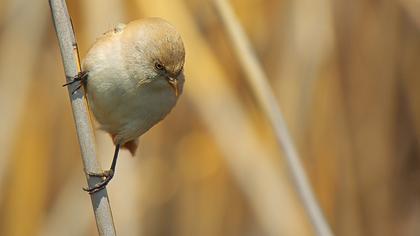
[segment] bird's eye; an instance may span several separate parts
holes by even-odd
[[[155,66],[156,69],[161,71],[164,70],[164,66],[159,62],[157,62],[156,61]]]

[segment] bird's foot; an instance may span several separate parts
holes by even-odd
[[[83,72],[79,72],[76,76],[72,77],[67,77],[67,81],[68,80],[70,81],[62,85],[64,87],[70,85],[74,83],[79,82],[78,86],[72,91],[72,95],[78,90],[82,87],[83,84],[87,81],[88,75],[87,71],[81,71]]]
[[[90,194],[91,194],[95,193],[105,188],[109,182],[110,182],[114,175],[114,171],[112,170],[108,170],[101,173],[97,173],[87,172],[87,176],[88,175],[92,177],[98,177],[102,178],[102,181],[94,185],[93,187],[89,188],[84,188],[82,189]]]

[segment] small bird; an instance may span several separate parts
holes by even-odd
[[[183,90],[184,78],[183,69],[185,58],[185,52],[182,40],[176,29],[165,20],[158,18],[146,18],[133,21],[127,24],[119,24],[113,29],[105,33],[95,42],[86,55],[82,64],[82,71],[65,86],[76,82],[80,83],[76,90],[84,85],[89,106],[101,128],[110,134],[115,145],[115,150],[111,168],[103,173],[86,173],[91,176],[101,177],[102,181],[91,188],[84,188],[84,190],[92,194],[104,188],[114,176],[119,149],[127,148],[133,156],[138,146],[139,137],[160,121],[172,110]]]

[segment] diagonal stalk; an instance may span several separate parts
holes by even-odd
[[[225,27],[241,65],[246,73],[245,74],[252,91],[255,95],[265,115],[273,128],[278,143],[283,149],[284,155],[292,177],[294,184],[309,217],[313,225],[317,235],[322,236],[329,236],[333,235],[329,225],[324,216],[319,204],[316,199],[305,172],[294,144],[290,136],[281,111],[270,86],[267,77],[264,72],[250,45],[246,35],[227,0],[214,0],[213,2],[221,17],[224,27]]]

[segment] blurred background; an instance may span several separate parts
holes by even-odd
[[[268,76],[316,195],[331,226],[336,235],[420,235],[420,34],[420,2],[416,0],[245,0],[231,0],[231,4],[247,34],[258,58]],[[166,119],[142,137],[137,155],[132,159],[126,150],[121,153],[115,177],[108,188],[115,223],[119,235],[196,235],[203,236],[226,235],[315,235],[291,181],[281,150],[277,145],[270,126],[250,89],[221,19],[212,1],[176,0],[68,0],[68,8],[72,17],[82,59],[97,36],[118,24],[147,16],[159,16],[168,20],[180,30],[186,47],[186,91],[177,106]],[[81,188],[86,185],[67,89],[61,87],[65,80],[59,49],[47,1],[0,0],[0,235],[97,235],[90,197]],[[104,169],[109,167],[114,147],[109,136],[97,130],[96,139],[98,156]]]

